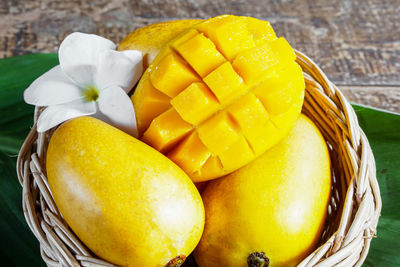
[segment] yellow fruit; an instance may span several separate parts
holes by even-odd
[[[323,228],[329,200],[331,183],[330,162],[327,146],[321,134],[314,124],[306,116],[301,115],[288,135],[282,141],[249,164],[225,177],[208,182],[206,189],[202,194],[206,212],[206,223],[202,238],[194,253],[196,261],[200,267],[222,266],[227,267],[248,267],[247,262],[249,255],[256,252],[263,253],[270,261],[270,267],[277,266],[295,266],[313,250],[318,242]]]
[[[121,42],[118,48],[119,51],[128,50],[140,50],[143,54],[143,65],[145,70],[151,63],[158,54],[162,47],[169,41],[178,35],[178,34],[192,26],[201,22],[203,20],[197,19],[189,19],[191,20],[186,20],[168,21],[154,24],[143,27],[136,30],[131,33],[124,38]]]
[[[188,256],[196,246],[202,234],[204,223],[204,210],[201,198],[195,186],[186,174],[170,160],[146,144],[99,120],[88,117],[81,117],[67,122],[59,127],[50,140],[47,155],[47,173],[50,187],[59,210],[73,231],[96,255],[115,264],[123,266],[164,266],[178,256]]]
[[[274,145],[287,134],[301,111],[305,86],[301,68],[295,61],[295,53],[284,38],[277,38],[272,28],[268,22],[248,17],[224,15],[194,25],[167,43],[143,75],[132,97],[140,135],[143,141],[165,154],[184,170],[196,182],[205,181],[223,176],[245,165]]]

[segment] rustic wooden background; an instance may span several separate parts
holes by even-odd
[[[344,92],[351,101],[400,112],[400,0],[341,0],[337,1],[327,0],[237,0],[233,1],[203,0],[145,0],[141,1],[111,0],[90,1],[86,0],[45,0],[41,1],[25,0],[0,0],[0,58],[38,52],[56,52],[60,42],[69,32],[78,31],[99,34],[118,43],[127,34],[138,27],[162,21],[186,18],[206,18],[222,14],[232,14],[252,16],[270,21],[279,35],[285,36],[294,47],[310,56]]]

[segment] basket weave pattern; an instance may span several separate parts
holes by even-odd
[[[298,265],[300,266],[361,266],[367,255],[372,237],[374,237],[381,209],[381,199],[376,176],[375,161],[366,136],[360,128],[353,108],[334,84],[329,81],[325,75],[314,62],[300,52],[296,51],[297,61],[303,70],[306,84],[305,99],[302,112],[308,116],[319,128],[326,140],[330,153],[332,165],[332,191],[326,224],[321,239],[319,247]],[[27,222],[35,237],[39,240],[41,256],[48,266],[114,266],[92,254],[70,229],[58,210],[51,193],[47,180],[45,166],[45,158],[48,142],[55,129],[42,133],[37,133],[35,124],[28,135],[20,151],[17,163],[17,172],[19,180],[23,188],[23,211]],[[35,123],[42,109],[37,107],[35,111]]]

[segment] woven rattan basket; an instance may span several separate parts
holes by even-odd
[[[353,108],[334,84],[329,81],[325,75],[314,62],[300,52],[297,52],[297,61],[303,69],[306,85],[306,91],[303,112],[310,117],[322,132],[329,147],[332,164],[332,191],[326,224],[321,238],[320,245],[314,252],[301,262],[299,266],[360,266],[364,261],[369,250],[371,239],[375,234],[381,208],[381,199],[376,176],[375,161],[366,136],[360,128]],[[23,188],[23,210],[27,223],[40,243],[41,256],[48,266],[113,266],[94,256],[74,234],[70,229],[60,214],[54,201],[48,185],[44,163],[48,143],[54,129],[44,133],[38,133],[34,124],[21,149],[18,157],[17,170],[19,180]],[[42,108],[37,107],[35,113],[35,122]],[[189,258],[188,266],[195,266],[193,260]]]

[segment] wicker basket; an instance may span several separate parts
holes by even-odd
[[[303,69],[306,85],[306,91],[303,112],[312,119],[321,131],[327,141],[332,162],[332,191],[326,224],[321,238],[320,245],[314,252],[301,262],[299,266],[360,266],[364,261],[367,255],[372,237],[374,237],[381,209],[381,199],[376,176],[375,161],[366,136],[360,128],[354,111],[343,95],[334,84],[329,81],[325,75],[314,62],[300,52],[297,52],[297,61]],[[44,161],[48,142],[54,129],[44,133],[37,133],[35,124],[26,139],[19,153],[17,165],[18,178],[23,188],[23,210],[27,223],[40,243],[41,256],[48,266],[113,266],[113,265],[95,257],[74,234],[70,229],[60,214],[54,201],[47,181]],[[35,114],[35,122],[42,109],[36,107]],[[194,265],[191,259],[187,265]]]

